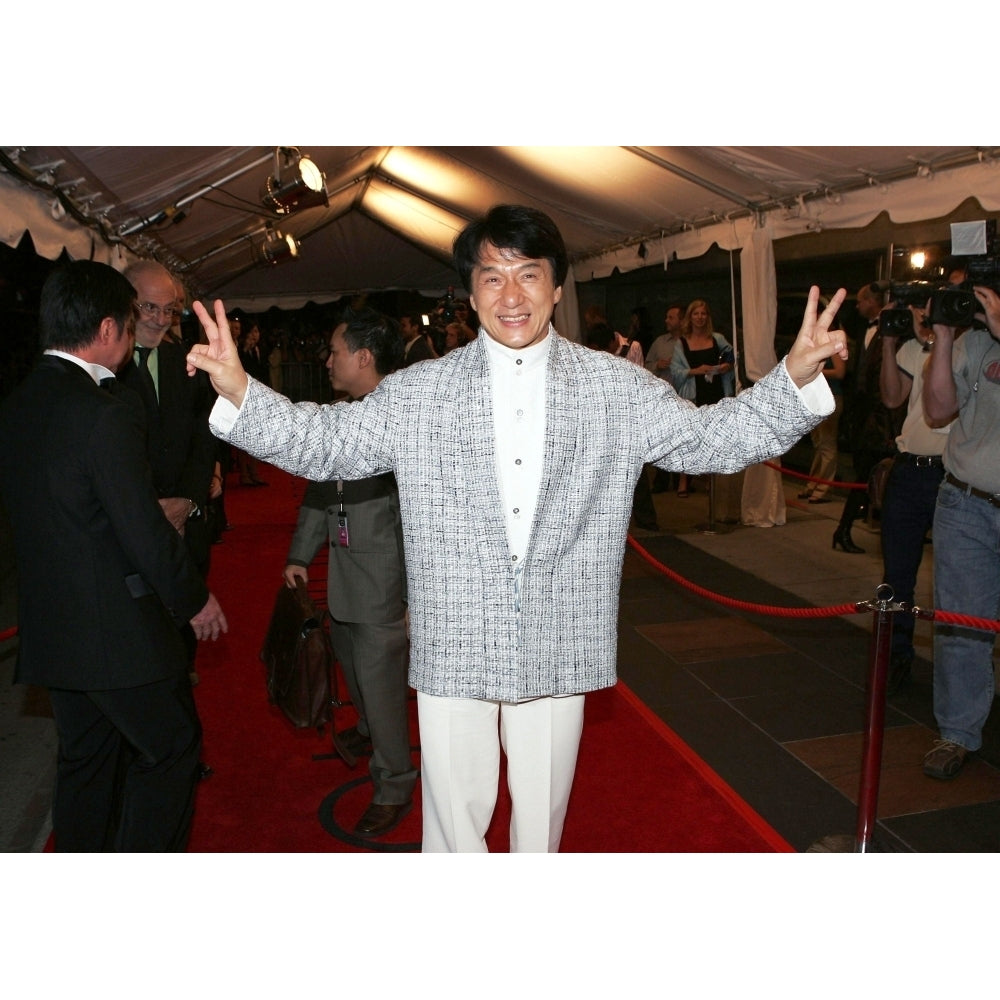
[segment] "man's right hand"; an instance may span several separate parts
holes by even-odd
[[[302,580],[302,582],[308,584],[308,574],[306,568],[298,565],[288,564],[284,571],[284,577],[286,585],[291,589],[295,589],[297,585],[297,580]]]
[[[208,600],[202,610],[191,619],[190,623],[197,639],[202,640],[210,639],[215,640],[222,634],[228,632],[228,624],[225,616],[215,596],[210,593]]]
[[[232,338],[223,302],[217,298],[214,304],[214,319],[200,302],[195,301],[192,306],[203,327],[208,343],[193,345],[187,357],[187,373],[192,376],[197,368],[206,371],[217,393],[238,408],[242,405],[248,382],[247,376],[240,362],[237,348]]]

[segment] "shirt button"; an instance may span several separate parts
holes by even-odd
[[[512,555],[511,558],[512,562],[516,562],[518,558],[516,554],[514,555]]]
[[[520,459],[515,459],[515,465],[519,466],[522,464],[522,460]]]
[[[515,360],[515,364],[518,366],[522,365],[523,361],[524,360],[519,358]]]
[[[513,507],[513,512],[515,515],[519,514],[519,508],[515,507],[514,509]]]
[[[524,412],[523,409],[517,409],[516,412],[516,416],[519,418],[523,417]]]

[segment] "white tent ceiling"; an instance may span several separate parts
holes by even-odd
[[[62,251],[120,264],[136,256],[154,256],[182,276],[194,295],[225,298],[227,304],[260,311],[272,305],[292,308],[366,290],[413,289],[435,294],[458,281],[450,265],[452,240],[464,224],[498,202],[530,203],[552,215],[565,237],[576,282],[704,253],[714,243],[725,249],[743,248],[753,230],[766,225],[774,239],[833,229],[864,227],[883,212],[896,224],[943,217],[972,196],[986,212],[1000,212],[1000,149],[993,147],[402,147],[302,147],[324,173],[330,202],[280,217],[262,207],[260,190],[275,164],[276,147],[47,147],[0,147],[0,240],[15,246],[29,230],[38,252],[52,259]],[[299,259],[280,266],[256,263],[250,247],[270,223],[302,242]]]

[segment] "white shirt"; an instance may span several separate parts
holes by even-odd
[[[484,332],[480,333],[488,360],[493,411],[497,475],[503,502],[511,562],[518,569],[526,552],[540,486],[544,456],[546,369],[554,330],[550,327],[548,335],[540,342],[523,349],[513,350],[500,344]]]
[[[59,357],[72,362],[87,371],[94,380],[98,386],[103,379],[115,377],[115,373],[99,364],[87,362],[79,357],[59,350],[49,349],[44,352],[44,354]]]

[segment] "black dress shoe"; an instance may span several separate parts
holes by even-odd
[[[354,832],[363,837],[374,837],[387,833],[396,827],[412,809],[412,801],[400,804],[371,804],[354,827]]]
[[[339,742],[354,756],[358,756],[371,753],[373,748],[371,740],[369,736],[365,736],[358,731],[357,727],[351,727],[337,734]]]

